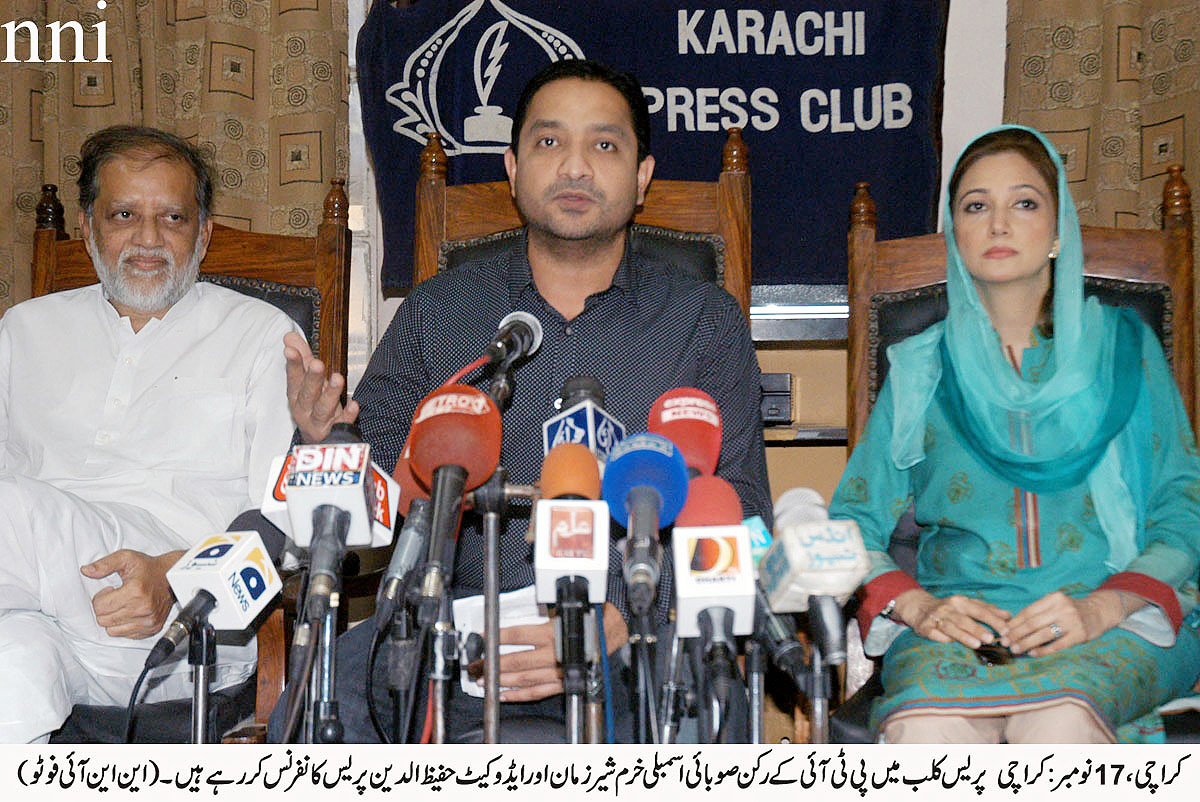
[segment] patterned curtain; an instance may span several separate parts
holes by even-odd
[[[226,225],[280,234],[313,235],[321,218],[322,203],[331,179],[348,173],[347,0],[108,0],[100,10],[97,0],[0,0],[0,21],[31,20],[39,24],[41,58],[51,57],[46,22],[78,20],[84,30],[86,63],[0,64],[0,310],[29,297],[34,213],[43,182],[59,185],[69,233],[76,236],[78,156],[81,143],[91,131],[116,123],[140,123],[173,131],[200,145],[216,167],[215,220]],[[96,22],[105,21],[109,63],[96,63]],[[18,36],[18,58],[27,59],[28,37],[23,29]],[[63,36],[64,58],[75,54],[72,34]]]
[[[1200,7],[1196,0],[1008,0],[1008,57],[1004,119],[1042,129],[1061,148],[1070,176],[1071,190],[1084,224],[1130,227],[1158,227],[1162,222],[1161,193],[1168,165],[1181,163],[1196,200],[1200,197]]]

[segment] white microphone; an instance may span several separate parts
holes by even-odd
[[[841,605],[852,595],[869,571],[869,562],[857,522],[846,520],[818,520],[789,523],[776,528],[774,541],[758,565],[760,579],[772,610],[776,612],[804,612],[809,609],[809,596],[831,596]]]
[[[506,362],[511,363],[535,353],[540,346],[543,336],[543,330],[539,321],[531,314],[521,311],[514,311],[505,316],[500,322],[497,333],[487,348],[486,353],[492,363]]]
[[[735,489],[723,478],[709,475],[694,477],[689,482],[687,502],[677,518],[672,534],[672,544],[676,597],[676,624],[679,637],[703,637],[706,629],[713,633],[713,626],[723,621],[715,613],[723,608],[728,612],[728,636],[748,635],[754,633],[755,581],[750,529],[741,522],[741,506]],[[707,610],[708,623],[703,621]]]
[[[217,533],[202,540],[186,552],[165,575],[176,598],[185,603],[183,609],[145,660],[148,667],[160,665],[206,618],[216,631],[241,631],[246,629],[281,590],[282,582],[258,533],[251,531]]]
[[[295,470],[296,461],[294,453],[276,457],[272,460],[270,473],[259,509],[264,517],[292,539],[296,545],[306,547],[312,539],[312,514],[307,515],[307,525],[294,530],[300,535],[293,534],[292,519],[288,505],[288,477]],[[371,516],[370,542],[348,544],[375,547],[390,545],[396,523],[396,516],[401,494],[400,484],[375,462],[371,461],[370,478],[363,492],[370,492]],[[357,540],[365,536],[359,532],[352,532],[351,537]],[[300,543],[300,538],[306,538],[305,543]],[[301,489],[301,496],[307,491]]]
[[[602,472],[611,451],[626,436],[626,426],[605,410],[603,404],[603,389],[597,379],[579,376],[570,378],[566,381],[560,398],[562,410],[543,423],[543,455],[547,455],[554,447],[567,443],[583,443],[593,454],[599,463]]]
[[[596,459],[580,444],[564,444],[555,448],[544,460],[540,483],[542,498],[536,502],[533,517],[536,602],[550,604],[558,602],[557,588],[559,578],[579,577],[587,581],[589,604],[597,604],[605,602],[610,542],[609,535],[610,512],[606,502],[599,499],[600,481]]]

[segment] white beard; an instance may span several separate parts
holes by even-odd
[[[94,227],[87,242],[89,252],[101,284],[108,298],[115,303],[139,313],[151,314],[165,311],[184,296],[196,281],[201,258],[200,241],[203,231],[198,236],[186,265],[178,270],[173,255],[167,248],[147,248],[139,246],[127,246],[119,255],[115,266],[105,261],[96,242]],[[147,287],[147,281],[132,281],[127,261],[135,256],[164,259],[165,267]]]

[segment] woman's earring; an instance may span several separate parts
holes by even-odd
[[[1048,257],[1051,261],[1052,260],[1056,259],[1058,254],[1057,249],[1053,249],[1049,252]]]

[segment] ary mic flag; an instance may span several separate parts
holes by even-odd
[[[776,0],[649,2],[642,0],[473,0],[422,0],[402,10],[376,0],[359,35],[356,54],[365,135],[373,159],[384,225],[384,286],[401,289],[411,284],[414,196],[419,154],[427,132],[439,132],[448,156],[448,183],[504,180],[501,154],[509,144],[514,106],[525,81],[552,60],[591,58],[637,74],[649,102],[657,178],[715,180],[726,127],[741,126],[751,154],[753,281],[758,284],[845,284],[847,217],[855,181],[869,181],[881,209],[879,237],[890,238],[929,232],[934,229],[939,170],[941,85],[947,0]]]

